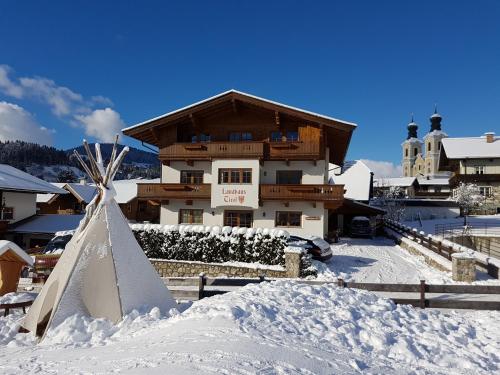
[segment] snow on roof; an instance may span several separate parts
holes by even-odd
[[[148,120],[142,122],[126,128],[122,129],[122,131],[130,130],[148,123],[183,111],[218,98],[226,95],[232,93],[243,95],[248,97],[266,102],[271,104],[276,105],[293,110],[302,112],[311,115],[316,116],[328,120],[340,122],[352,126],[358,126],[354,123],[353,123],[323,115],[287,105],[243,92],[233,89],[232,89],[216,95],[181,108],[164,114]]]
[[[489,158],[500,158],[500,137],[494,137],[494,141],[488,144],[485,136],[481,137],[446,138],[442,139],[442,145],[448,159]]]
[[[68,183],[64,185],[67,187],[70,192],[74,193],[77,197],[78,198],[86,203],[89,203],[97,193],[97,189],[95,186],[86,184],[78,183]]]
[[[374,182],[374,186],[377,187],[394,187],[392,186],[407,187],[411,186],[415,183],[416,177],[398,177],[394,178],[385,178],[375,179]]]
[[[424,140],[425,139],[431,136],[440,136],[447,137],[448,135],[444,132],[440,130],[432,130],[434,131],[428,133],[424,136]]]
[[[333,184],[343,184],[346,191],[344,195],[347,198],[362,201],[368,201],[370,198],[371,171],[360,159],[355,161],[347,161],[344,165],[342,174],[338,175],[335,175],[335,170],[340,167],[335,168],[335,165],[331,164],[329,174],[329,182]]]
[[[9,251],[9,250],[13,252],[20,258],[25,261],[28,265],[33,265],[33,259],[22,249],[16,244],[10,241],[4,240],[0,240],[0,257],[5,253]]]
[[[137,183],[160,183],[160,179],[158,178],[156,179],[139,179],[121,180],[117,180],[113,181],[113,185],[116,192],[115,200],[119,204],[124,204],[129,202],[137,196]]]
[[[449,185],[449,177],[430,177],[432,178],[421,177],[417,178],[417,179],[420,185]]]
[[[77,228],[81,219],[82,219],[84,215],[69,215],[48,214],[44,215],[35,215],[12,226],[9,232],[20,233],[40,233],[51,234],[62,231],[72,230]]]
[[[36,201],[38,203],[47,203],[53,199],[54,197],[58,195],[58,194],[53,193],[39,194],[41,193],[37,194]],[[57,188],[61,189],[64,187],[65,183],[50,183],[53,185]]]
[[[413,138],[410,138],[404,141],[402,144],[403,145],[408,143],[413,144],[421,144],[423,143],[420,139],[412,137]]]
[[[58,188],[47,182],[11,166],[6,164],[0,164],[0,190],[29,192],[38,193],[54,193],[65,194],[66,192]]]

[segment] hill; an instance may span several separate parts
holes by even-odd
[[[50,182],[69,182],[72,180],[76,180],[85,176],[79,164],[72,154],[75,148],[80,154],[85,154],[83,146],[78,147],[67,150],[62,150],[47,146],[21,141],[7,141],[5,142],[0,142],[0,163],[7,164]],[[157,178],[160,174],[160,164],[156,154],[130,147],[130,150],[116,179],[147,178]],[[104,159],[109,159],[112,148],[112,144],[100,144]],[[119,145],[119,151],[123,149],[124,145]]]

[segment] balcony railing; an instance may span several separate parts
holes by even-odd
[[[213,158],[264,158],[264,142],[207,142],[205,143],[176,143],[161,149],[159,154],[159,158],[165,160],[209,160]]]
[[[323,158],[319,142],[304,142],[300,141],[282,142],[264,142],[245,141],[241,142],[220,142],[186,143],[175,143],[161,149],[159,153],[159,159],[168,161],[177,160],[209,160],[213,158],[249,158],[287,160],[318,160]]]
[[[305,159],[307,160],[312,159],[317,160],[322,158],[320,145],[319,142],[309,142],[294,141],[290,142],[269,142],[269,159],[291,159],[300,160]]]
[[[335,201],[343,199],[344,191],[344,185],[308,185],[304,184],[290,185],[262,184],[260,187],[260,196],[262,200],[299,201]]]
[[[139,199],[153,199],[157,200],[176,199],[210,199],[211,195],[211,184],[194,184],[160,183],[155,183],[143,184],[139,183],[137,186]]]

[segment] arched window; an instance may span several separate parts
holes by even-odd
[[[405,148],[405,157],[408,157],[408,148]]]
[[[418,150],[416,147],[414,150],[414,156],[417,156],[418,152]]]
[[[431,142],[429,142],[428,145],[428,151],[431,151]]]

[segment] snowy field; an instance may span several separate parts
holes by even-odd
[[[419,221],[412,221],[404,222],[404,224],[409,226],[412,228],[416,228],[425,232],[429,234],[435,234],[435,226],[438,224],[452,224],[460,226],[463,225],[464,219],[463,217],[459,217],[455,218],[441,219],[426,220],[422,220],[422,226]],[[476,223],[479,225],[486,224],[490,227],[496,227],[500,228],[500,215],[480,215],[476,216],[469,216],[467,219],[468,223],[472,225]]]
[[[393,240],[383,237],[379,237],[372,239],[342,239],[339,244],[331,245],[333,256],[327,263],[314,261],[314,265],[318,270],[318,280],[335,280],[340,277],[347,281],[366,282],[399,283],[418,283],[422,278],[429,284],[448,284],[453,283],[450,272],[439,271],[425,263],[422,257],[415,256],[395,244]],[[500,281],[496,280],[481,272],[477,272],[477,283],[500,284]]]
[[[324,286],[299,285],[288,280],[247,286],[235,292],[198,301],[184,311],[169,318],[161,318],[156,311],[144,315],[132,314],[116,327],[104,320],[91,320],[87,318],[70,318],[47,337],[45,341],[37,345],[29,334],[15,334],[21,315],[13,315],[0,319],[0,374],[42,373],[47,374],[107,374],[111,373],[148,374],[389,374],[491,374],[500,372],[500,316],[499,312],[451,313],[417,309],[407,306],[396,306],[391,302],[367,292]]]

